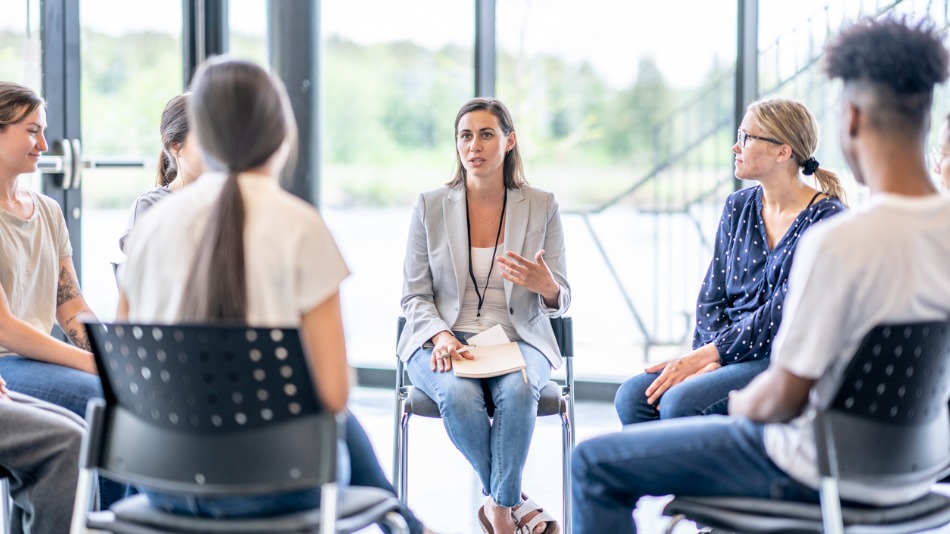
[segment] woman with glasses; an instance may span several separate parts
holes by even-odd
[[[941,184],[945,191],[950,190],[950,114],[945,119],[939,135],[939,144],[933,147],[931,153],[933,168],[933,172],[939,176]]]
[[[620,385],[614,404],[623,424],[696,415],[726,414],[729,392],[743,387],[768,366],[772,340],[779,328],[791,264],[800,236],[815,223],[845,210],[844,192],[836,174],[821,168],[813,156],[818,144],[818,123],[804,104],[787,98],[769,98],[752,103],[745,113],[732,151],[735,155],[735,176],[741,180],[756,181],[758,185],[737,191],[727,198],[718,228],[713,256],[697,300],[693,350],[678,358],[646,368],[644,372]],[[806,182],[805,176],[814,176],[820,191]]]

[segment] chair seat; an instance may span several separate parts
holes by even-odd
[[[677,497],[664,508],[663,515],[672,516],[681,514],[696,522],[713,528],[755,533],[774,532],[788,533],[797,532],[823,532],[821,505],[768,499],[699,497]],[[936,528],[950,522],[950,496],[937,493],[932,493],[908,504],[890,507],[841,506],[846,532],[907,533]]]
[[[405,412],[423,417],[436,418],[442,418],[437,403],[424,392],[416,387],[410,387],[408,397],[405,404]],[[562,395],[562,388],[557,382],[549,381],[542,389],[538,405],[537,416],[555,415],[561,413]],[[489,416],[493,416],[494,408],[489,395],[485,395]]]
[[[195,533],[199,532],[218,533],[293,533],[316,532],[320,524],[320,509],[268,517],[235,519],[201,518],[169,513],[151,505],[146,496],[141,494],[119,501],[107,511],[94,512],[87,515],[87,526],[94,529],[101,529],[120,534]],[[358,487],[349,487],[341,490],[338,526],[339,532],[354,532],[373,524],[383,515],[398,508],[398,501],[392,494],[378,488]]]

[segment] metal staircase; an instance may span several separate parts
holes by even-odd
[[[619,292],[641,337],[646,359],[653,347],[686,344],[692,335],[695,296],[708,265],[723,200],[734,188],[731,147],[735,139],[733,102],[736,74],[735,65],[709,80],[699,94],[651,127],[654,159],[651,167],[628,187],[597,206],[564,214],[580,217]],[[823,8],[758,49],[759,95],[778,93],[804,101],[818,118],[824,135],[817,157],[825,166],[846,172],[835,142],[834,103],[838,93],[820,70],[824,44],[846,22],[896,12],[919,18],[926,15],[947,27],[949,0],[830,0]],[[649,239],[649,257],[642,256],[643,246],[623,245]]]

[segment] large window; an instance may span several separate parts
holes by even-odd
[[[709,242],[725,196],[731,189],[733,131],[731,124],[735,49],[736,7],[735,1],[637,3],[606,0],[570,1],[499,0],[497,7],[498,95],[512,109],[531,184],[556,193],[566,228],[568,268],[574,299],[570,312],[574,317],[578,375],[622,378],[639,371],[645,358],[655,359],[681,352],[691,339],[693,306],[709,258]]]
[[[161,114],[166,102],[182,91],[182,15],[180,2],[129,2],[122,0],[81,0],[81,114],[84,156],[101,166],[85,169],[83,176],[83,247],[82,284],[86,300],[100,319],[113,319],[117,301],[117,287],[110,262],[121,261],[117,241],[124,229],[131,204],[136,197],[155,185],[156,163],[161,145],[159,127]]]
[[[321,65],[322,89],[321,123],[322,169],[321,210],[335,236],[352,271],[342,290],[349,356],[355,364],[394,366],[395,320],[399,313],[403,263],[411,206],[419,192],[432,189],[449,180],[455,162],[453,122],[459,106],[474,93],[474,3],[427,0],[392,2],[384,0],[324,0],[321,4],[322,48]]]
[[[42,89],[41,71],[40,6],[39,0],[11,0],[4,5],[3,15],[0,19],[0,80],[16,82],[38,90]],[[34,173],[26,181],[29,187],[40,190],[40,173]]]

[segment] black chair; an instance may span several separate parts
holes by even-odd
[[[565,362],[566,382],[563,386],[552,380],[542,389],[537,412],[538,416],[560,415],[562,423],[562,479],[563,487],[562,502],[563,506],[562,529],[563,534],[571,534],[571,455],[575,446],[574,425],[573,327],[571,316],[550,319],[557,343]],[[407,502],[408,476],[408,422],[412,415],[433,418],[442,418],[437,404],[421,390],[406,384],[404,363],[397,358],[395,394],[396,398],[393,479],[397,495],[402,502]],[[405,317],[399,317],[397,324],[397,342],[405,324]],[[486,393],[487,409],[490,417],[494,411],[490,396]]]
[[[676,498],[667,505],[663,514],[674,516],[667,533],[682,519],[689,519],[712,528],[740,532],[795,532],[908,533],[937,528],[950,522],[950,497],[934,491],[913,503],[890,507],[842,506],[838,491],[838,479],[872,482],[879,485],[939,477],[950,469],[950,428],[948,410],[948,389],[950,385],[950,322],[936,322],[877,326],[865,336],[843,374],[832,387],[811,390],[818,403],[814,421],[820,478],[820,505],[747,498]]]
[[[9,474],[0,467],[0,534],[8,534],[10,531],[10,525],[12,510],[8,479]]]
[[[337,488],[337,448],[341,419],[321,408],[297,330],[230,326],[175,326],[90,323],[87,327],[103,384],[105,400],[91,400],[87,414],[89,433],[83,445],[77,512],[74,525],[117,533],[201,532],[352,532],[382,521],[398,532],[407,532],[406,523],[396,511],[399,503],[392,494],[375,488]],[[277,493],[321,487],[320,509],[272,517],[247,519],[194,518],[160,511],[143,494],[119,501],[108,510],[85,514],[92,497],[89,483],[95,470],[114,480],[171,494],[205,496]]]

